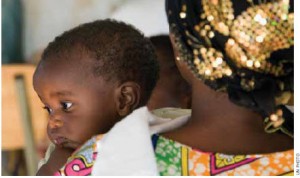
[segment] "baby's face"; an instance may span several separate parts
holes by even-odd
[[[49,118],[47,128],[48,135],[51,141],[58,146],[66,147],[75,149],[77,148],[94,135],[104,133],[108,131],[116,121],[116,117],[115,106],[113,101],[114,95],[114,84],[105,81],[99,77],[93,77],[90,70],[83,66],[78,64],[64,64],[61,59],[59,62],[49,62],[45,63],[38,68],[34,76],[33,81],[34,88],[49,114]]]

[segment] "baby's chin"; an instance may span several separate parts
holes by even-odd
[[[70,140],[64,137],[59,137],[55,139],[54,138],[53,142],[56,146],[64,148],[74,149],[75,150],[81,146],[82,144],[78,142]]]

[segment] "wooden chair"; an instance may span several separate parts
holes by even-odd
[[[28,175],[35,175],[37,168],[38,158],[37,156],[36,143],[46,137],[47,114],[42,108],[42,104],[33,89],[32,82],[32,78],[35,67],[34,65],[26,64],[20,64],[16,65],[4,64],[2,67],[2,150],[10,150],[25,149],[25,157]]]

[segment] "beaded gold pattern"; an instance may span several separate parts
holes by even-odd
[[[267,60],[272,52],[277,50],[291,47],[294,43],[293,41],[294,35],[293,31],[294,29],[293,24],[294,18],[294,14],[288,14],[288,1],[284,0],[279,2],[257,5],[249,8],[235,19],[231,28],[230,35],[231,37],[226,44],[225,50],[228,55],[239,67],[243,67],[260,72],[267,73],[277,76],[284,75],[282,64],[273,65]]]
[[[250,0],[247,1],[253,5],[235,18],[231,0],[202,0],[203,12],[200,16],[202,20],[200,23],[194,26],[194,29],[206,43],[200,42],[187,31],[184,31],[189,38],[187,42],[193,47],[193,51],[194,59],[193,63],[199,74],[203,78],[207,80],[215,80],[232,74],[232,70],[225,60],[222,52],[212,47],[211,40],[215,35],[215,31],[229,37],[225,45],[225,50],[226,54],[235,65],[240,68],[244,68],[267,74],[271,74],[276,76],[280,76],[284,75],[282,61],[275,65],[270,63],[268,59],[271,53],[277,50],[288,48],[294,44],[294,28],[293,24],[294,20],[294,14],[288,12],[289,4],[289,0],[282,0],[269,2],[256,5]],[[240,83],[247,90],[253,89],[255,84],[250,80],[244,80]],[[187,17],[186,11],[187,7],[183,3],[179,16],[182,20]],[[201,60],[199,58],[200,54]]]

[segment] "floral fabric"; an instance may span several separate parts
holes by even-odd
[[[158,168],[160,175],[167,176],[181,176],[179,175],[188,176],[213,176],[217,175],[224,176],[242,176],[246,175],[255,176],[260,176],[264,175],[268,176],[283,175],[293,175],[294,171],[294,150],[290,150],[286,151],[267,154],[245,155],[229,155],[218,153],[203,152],[184,145],[155,134],[152,138],[155,150]]]

